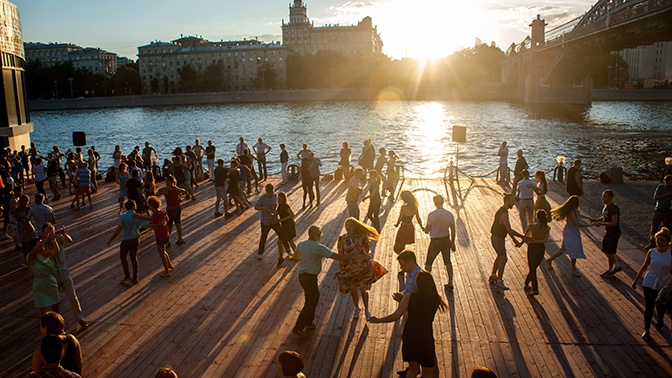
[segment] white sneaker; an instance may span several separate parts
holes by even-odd
[[[503,290],[509,290],[509,288],[504,284],[503,280],[497,280],[496,286],[500,289]]]
[[[367,308],[365,311],[365,316],[367,321],[370,321],[371,317],[371,314],[369,310]]]
[[[497,276],[495,275],[491,275],[489,278],[489,283],[492,284],[496,284],[497,282]]]
[[[361,312],[360,308],[356,308],[353,315],[353,319],[358,319],[360,315],[360,310]]]
[[[258,260],[262,260],[263,258],[263,254],[259,254],[259,252],[256,256],[256,257]]]

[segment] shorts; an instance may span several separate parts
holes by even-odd
[[[167,223],[170,227],[173,223],[177,224],[181,224],[181,207],[176,207],[178,208],[169,208],[166,210],[168,218],[168,222]]]
[[[90,195],[91,194],[90,187],[86,186],[88,187],[77,187],[75,193],[78,196]]]
[[[161,245],[163,244],[165,245],[170,244],[170,240],[169,239],[167,240],[162,240],[157,237],[156,238],[156,243],[157,245]]]
[[[604,235],[602,242],[602,252],[609,254],[616,254],[619,240],[621,235],[620,231],[616,232],[609,232]]]
[[[495,235],[491,235],[491,243],[497,254],[497,256],[506,256],[506,244],[505,239]]]
[[[441,254],[445,265],[451,265],[451,253],[452,242],[449,237],[444,237],[442,238],[432,238],[430,242],[427,254],[426,267],[430,267],[440,252]]]

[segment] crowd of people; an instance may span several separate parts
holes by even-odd
[[[181,224],[182,200],[195,200],[199,184],[208,179],[214,183],[215,199],[214,217],[232,217],[252,207],[259,212],[261,230],[257,258],[263,259],[270,230],[277,235],[277,266],[282,266],[286,257],[299,262],[298,278],[306,300],[292,331],[297,337],[306,338],[315,327],[315,313],[319,298],[318,279],[325,257],[340,261],[336,275],[341,295],[350,295],[354,307],[353,318],[360,318],[360,297],[366,320],[375,323],[393,322],[406,314],[402,351],[403,359],[410,365],[399,375],[431,377],[436,363],[432,323],[437,311],[444,311],[447,305],[437,290],[431,271],[435,259],[441,254],[447,273],[446,292],[454,291],[451,255],[456,249],[455,217],[445,206],[441,194],[433,197],[434,208],[423,224],[417,197],[407,189],[398,193],[401,201],[393,250],[399,263],[399,291],[391,294],[399,304],[396,311],[386,316],[373,316],[369,303],[370,287],[387,273],[387,269],[372,258],[371,242],[378,239],[382,230],[379,217],[383,196],[394,202],[398,181],[398,157],[394,151],[376,150],[371,140],[365,140],[355,168],[352,164],[350,144],[343,141],[338,169],[333,176],[345,178],[347,189],[345,198],[348,215],[335,252],[320,243],[322,231],[316,224],[308,227],[308,239],[297,244],[295,214],[288,203],[287,194],[267,182],[253,206],[249,199],[261,190],[259,185],[268,179],[267,160],[272,148],[260,139],[250,148],[241,136],[231,159],[217,159],[216,148],[211,140],[203,147],[197,138],[193,146],[177,147],[159,169],[157,150],[146,141],[143,151],[137,146],[126,156],[117,145],[112,156],[114,163],[105,176],[119,187],[119,219],[108,246],[121,234],[119,254],[124,274],[121,284],[132,286],[140,282],[138,255],[139,240],[144,229],[152,229],[163,270],[162,277],[169,277],[175,268],[168,253],[173,225],[177,234],[176,245],[186,244]],[[65,292],[77,320],[82,328],[88,327],[65,261],[64,246],[72,240],[66,227],[56,228],[54,210],[45,203],[60,200],[63,189],[72,196],[71,207],[75,212],[87,203],[93,209],[92,195],[97,191],[100,155],[92,145],[84,159],[80,146],[63,154],[57,145],[44,158],[32,143],[29,150],[4,151],[0,164],[2,178],[4,227],[3,233],[11,237],[35,276],[33,286],[35,306],[41,311],[44,339],[33,360],[33,370],[62,368],[77,373],[81,372],[81,350],[75,337],[63,333],[63,318],[59,315],[60,289]],[[503,195],[503,204],[496,212],[491,230],[491,241],[496,254],[489,282],[500,290],[509,290],[503,279],[507,258],[505,237],[510,236],[517,248],[526,243],[529,271],[524,280],[524,289],[530,296],[539,295],[538,267],[543,264],[552,220],[565,222],[561,248],[546,260],[546,269],[553,270],[553,260],[565,254],[569,257],[573,276],[582,277],[576,262],[585,257],[579,229],[592,226],[605,228],[602,246],[609,267],[601,277],[610,278],[622,270],[616,255],[621,232],[619,224],[620,210],[614,203],[614,192],[606,189],[601,196],[605,207],[599,217],[581,216],[579,209],[583,188],[580,159],[576,159],[567,174],[567,201],[553,209],[545,197],[548,191],[545,171],[536,171],[532,182],[522,150],[518,150],[512,191]],[[656,206],[651,229],[651,244],[644,263],[632,285],[634,289],[642,276],[646,302],[644,338],[649,338],[654,309],[658,312],[656,327],[662,328],[665,311],[671,308],[670,291],[666,286],[672,284],[671,234],[666,226],[659,230],[660,224],[669,225],[667,214],[672,200],[672,176],[667,176],[654,195]],[[303,197],[303,208],[321,205],[320,184],[322,162],[305,143],[297,154]],[[419,229],[429,235],[430,241],[424,268],[419,265],[417,254],[407,247],[416,242],[414,219]],[[501,183],[508,187],[508,145],[504,141],[498,152]],[[284,144],[280,144],[282,186],[290,180],[289,154]],[[69,357],[56,364],[51,344],[68,344]],[[515,205],[520,212],[521,232],[516,231],[509,221],[509,212]],[[23,192],[29,182],[35,183],[37,193],[32,208]],[[360,217],[360,203],[368,199],[369,207],[363,221]],[[48,198],[44,188],[46,180],[53,196]],[[285,358],[299,366],[290,352]],[[165,181],[165,185],[157,190],[157,182]]]
[[[566,187],[568,198],[559,206],[552,209],[545,197],[548,189],[544,171],[535,172],[536,184],[529,179],[528,165],[522,150],[518,150],[514,173],[514,192],[503,194],[503,206],[497,210],[491,230],[492,245],[497,254],[489,282],[502,290],[510,289],[503,283],[503,274],[507,258],[504,238],[509,235],[517,247],[527,244],[529,273],[525,279],[524,289],[532,296],[539,294],[536,270],[544,261],[545,247],[550,231],[548,224],[552,219],[565,222],[560,249],[545,260],[547,270],[553,270],[553,261],[566,254],[570,261],[572,276],[579,278],[583,276],[577,266],[577,260],[586,258],[582,243],[581,228],[594,227],[604,227],[601,249],[606,259],[607,269],[599,275],[607,280],[623,270],[617,256],[618,244],[622,233],[620,225],[621,210],[614,202],[615,193],[609,189],[602,191],[601,200],[604,205],[601,214],[593,218],[580,213],[580,198],[585,195],[581,171],[582,163],[577,157],[567,172]],[[664,314],[669,313],[672,317],[672,253],[670,229],[672,223],[672,175],[666,175],[656,189],[653,198],[656,202],[650,230],[650,243],[644,248],[647,252],[645,260],[631,286],[636,289],[641,278],[645,298],[644,329],[642,336],[646,341],[651,338],[650,329],[655,309],[657,316],[656,328],[660,330],[664,327]],[[497,153],[500,158],[500,177],[506,177],[501,183],[508,184],[508,148],[505,140]],[[515,231],[509,222],[508,211],[518,204],[523,233]],[[534,211],[536,222],[528,224],[527,220],[531,218]]]

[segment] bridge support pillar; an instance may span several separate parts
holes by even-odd
[[[525,80],[524,103],[529,104],[590,105],[592,101],[593,89],[593,83],[591,75],[587,75],[579,82],[570,80],[564,81],[545,82],[541,77],[534,75],[528,75]]]

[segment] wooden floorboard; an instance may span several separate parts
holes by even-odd
[[[403,319],[391,324],[369,324],[362,318],[354,320],[351,297],[340,295],[334,275],[339,263],[326,260],[319,282],[321,296],[317,311],[317,328],[308,340],[294,338],[291,331],[303,303],[303,293],[298,281],[298,263],[289,260],[277,269],[277,238],[271,231],[263,261],[255,259],[260,233],[256,211],[249,210],[232,219],[214,218],[214,191],[211,183],[203,183],[197,193],[198,200],[184,203],[183,226],[187,244],[168,249],[176,269],[170,278],[160,278],[161,266],[150,231],[142,235],[140,247],[140,284],[127,288],[118,283],[123,276],[118,256],[118,242],[108,247],[106,243],[118,219],[117,186],[103,183],[94,198],[94,210],[71,211],[67,199],[54,203],[59,225],[68,225],[75,241],[67,247],[68,262],[84,312],[92,325],[87,331],[78,332],[68,301],[63,297],[61,308],[69,330],[75,332],[84,350],[84,376],[152,376],[159,366],[173,366],[181,377],[277,377],[277,355],[287,348],[303,354],[308,377],[394,377],[404,366],[401,354]],[[446,313],[438,312],[434,325],[440,377],[467,377],[473,365],[486,365],[502,376],[533,377],[672,376],[672,335],[654,330],[649,345],[640,338],[644,310],[642,293],[628,287],[645,255],[623,238],[618,252],[624,263],[624,272],[609,280],[598,277],[606,265],[600,249],[600,229],[586,229],[582,234],[587,259],[578,262],[583,278],[572,277],[568,258],[556,259],[553,272],[542,266],[539,271],[540,295],[531,299],[521,289],[527,271],[526,248],[518,249],[507,239],[508,261],[504,278],[511,290],[502,293],[487,284],[495,254],[490,244],[490,226],[504,189],[491,179],[461,180],[457,186],[444,185],[440,180],[406,178],[400,189],[413,191],[419,199],[422,223],[433,208],[432,195],[444,194],[457,220],[457,251],[453,256],[455,292],[443,291],[448,276],[440,255],[431,267],[437,286],[449,305]],[[30,367],[31,352],[40,341],[39,314],[32,302],[32,275],[8,240],[0,241],[0,377],[25,376]],[[323,243],[334,249],[346,217],[343,182],[322,182],[322,205],[303,209],[300,184],[282,185],[296,214],[298,241],[305,240],[310,224],[323,227]],[[390,271],[370,291],[370,309],[378,317],[393,312],[397,304],[390,295],[398,289],[396,256],[392,251],[401,201],[384,201],[381,218],[382,238],[373,244],[373,257]],[[609,186],[628,200],[647,202],[656,184]],[[420,265],[424,267],[429,238],[416,228],[416,243],[408,247],[416,250]],[[560,249],[563,223],[552,222],[551,240],[547,244],[548,255]],[[549,198],[553,206],[566,198],[560,185],[552,182]],[[521,230],[517,210],[510,211],[513,228]],[[633,232],[642,228],[623,218],[623,227]],[[589,193],[599,193],[601,185],[588,182]],[[366,213],[368,201],[360,205],[362,215]]]

